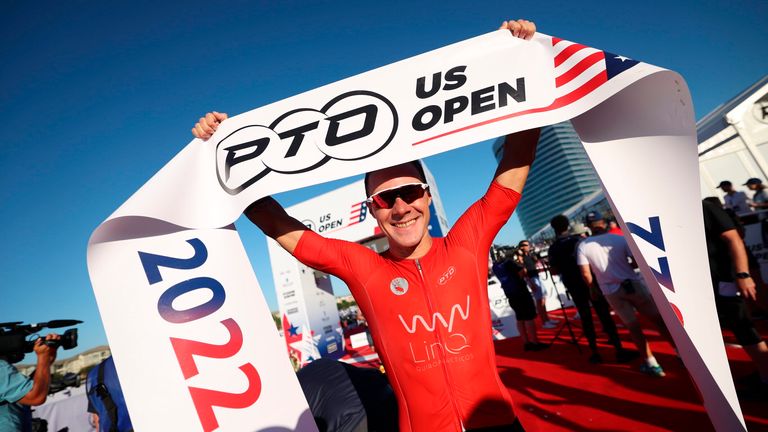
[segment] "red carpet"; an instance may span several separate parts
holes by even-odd
[[[645,325],[652,350],[668,376],[661,378],[652,377],[639,372],[640,359],[626,364],[615,363],[613,348],[606,344],[606,335],[601,333],[599,321],[595,318],[603,364],[592,364],[587,360],[590,354],[585,337],[579,339],[580,355],[565,329],[549,349],[539,352],[524,352],[520,337],[495,342],[500,377],[513,394],[518,415],[527,431],[709,431],[713,429],[696,389],[682,363],[676,356],[671,345],[659,337],[650,325]],[[742,400],[741,405],[749,431],[768,431],[768,400]],[[733,376],[737,382],[755,372],[754,366],[741,348],[726,347]],[[379,367],[378,359],[362,361],[363,355],[367,357],[374,352],[367,347],[350,354],[360,360],[359,366]],[[541,342],[550,342],[558,329],[539,330]],[[620,326],[619,331],[624,347],[635,350],[626,330]],[[768,335],[767,321],[756,321],[762,334]],[[572,321],[575,337],[581,336],[580,321]],[[728,343],[736,343],[727,332],[724,339]],[[569,318],[576,314],[572,307],[568,312]],[[551,316],[563,318],[558,311]]]
[[[666,372],[667,377],[655,378],[638,372],[640,360],[625,364],[614,363],[613,348],[605,344],[607,337],[599,332],[600,324],[596,320],[603,364],[592,364],[588,362],[589,352],[585,338],[579,339],[580,355],[565,329],[550,349],[539,352],[523,352],[520,337],[496,342],[497,358],[500,377],[512,392],[522,424],[529,431],[705,431],[713,429],[696,390],[681,361],[677,358],[671,345],[661,339],[656,331],[646,332],[655,356]],[[768,398],[758,401],[740,401],[749,431],[768,431]],[[754,373],[755,369],[742,349],[728,347],[727,352],[735,380]],[[625,328],[618,328],[625,348],[635,349]],[[551,341],[557,329],[539,331],[543,343]],[[581,336],[580,321],[572,321],[576,337]],[[572,309],[567,312],[571,316],[576,313]],[[732,339],[726,334],[727,343]]]

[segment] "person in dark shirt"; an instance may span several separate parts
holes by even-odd
[[[768,347],[755,328],[745,304],[745,299],[756,299],[755,283],[750,274],[746,249],[733,220],[722,208],[705,200],[703,200],[703,210],[706,240],[712,281],[714,290],[717,310],[721,325],[731,330],[739,343],[758,367],[762,396],[768,396]]]
[[[634,357],[632,352],[623,349],[618,335],[616,326],[610,314],[610,308],[602,294],[591,297],[589,288],[584,282],[576,261],[576,248],[582,236],[570,234],[568,218],[562,214],[551,219],[550,224],[557,235],[555,240],[548,250],[548,257],[551,273],[560,275],[560,280],[568,291],[577,309],[582,322],[583,333],[587,338],[591,352],[590,361],[597,364],[603,360],[597,351],[596,334],[590,306],[590,300],[601,322],[603,330],[609,336],[609,340],[616,350],[616,359],[620,362],[629,361]]]
[[[546,299],[549,293],[547,291],[539,276],[540,269],[538,265],[539,259],[538,255],[532,250],[529,240],[521,240],[518,245],[518,254],[525,269],[525,279],[528,283],[534,298],[537,311],[542,321],[542,328],[548,329],[556,327],[558,323],[556,320],[551,320],[547,312],[546,305]]]
[[[537,351],[548,348],[548,345],[540,343],[537,334],[537,330],[535,322],[536,314],[536,310],[533,298],[528,290],[526,281],[524,279],[525,270],[522,264],[507,257],[502,254],[492,266],[492,271],[499,280],[510,305],[515,313],[518,330],[524,342],[524,349],[527,351]]]

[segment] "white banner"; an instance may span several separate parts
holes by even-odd
[[[506,31],[496,31],[349,78],[226,120],[207,143],[195,139],[100,226],[89,241],[88,262],[93,286],[136,430],[268,430],[274,428],[314,430],[312,419],[232,222],[256,198],[345,177],[454,149],[468,144],[573,118],[623,226],[635,235],[629,240],[643,271],[652,291],[687,365],[703,395],[708,412],[718,430],[744,430],[744,425],[721,340],[710,336],[720,333],[709,282],[698,187],[695,127],[689,92],[682,78],[674,72],[538,33],[531,42],[514,38]]]

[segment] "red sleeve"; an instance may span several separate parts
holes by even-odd
[[[361,282],[356,279],[356,274],[353,269],[367,268],[365,263],[377,255],[369,249],[356,243],[335,239],[330,239],[308,230],[303,233],[294,251],[294,257],[304,264],[315,269],[331,274],[341,279],[349,285]]]
[[[483,197],[467,209],[454,225],[447,236],[447,241],[456,242],[469,249],[485,254],[499,231],[511,216],[520,200],[521,196],[517,191],[504,187],[494,180]]]

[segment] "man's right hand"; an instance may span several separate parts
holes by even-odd
[[[38,363],[44,363],[50,366],[55,361],[57,353],[57,347],[52,347],[45,344],[44,341],[53,340],[59,340],[60,336],[57,334],[49,334],[44,338],[38,338],[34,345],[34,350],[36,354],[38,359]]]
[[[209,139],[217,129],[220,123],[228,118],[227,114],[214,111],[206,114],[205,116],[200,118],[199,120],[191,130],[192,134],[197,138],[205,140]]]

